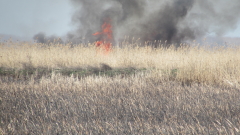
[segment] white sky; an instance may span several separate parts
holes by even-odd
[[[231,37],[240,37],[240,21],[236,29],[235,30],[230,32],[226,34],[226,36]]]
[[[44,32],[48,35],[52,35],[61,36],[65,34],[72,29],[71,22],[71,17],[73,12],[74,12],[71,6],[70,0],[0,0],[0,34],[13,35],[13,36],[31,39],[34,35],[40,32]],[[228,33],[226,36],[235,37],[240,37],[240,21],[236,30]]]

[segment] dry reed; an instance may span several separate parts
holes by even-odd
[[[177,49],[173,47],[167,49],[162,48],[140,47],[137,46],[133,47],[130,44],[123,48],[114,47],[111,53],[107,55],[102,54],[98,49],[93,46],[87,47],[83,44],[76,46],[56,44],[49,45],[45,45],[34,43],[13,43],[7,46],[3,44],[0,47],[0,67],[21,69],[30,67],[37,68],[59,69],[60,68],[78,68],[91,66],[96,68],[101,62],[113,68],[124,67],[155,69],[155,74],[164,75],[172,78],[172,71],[175,70],[174,76],[174,80],[177,80],[181,82],[194,82],[199,83],[231,85],[239,88],[240,76],[240,47],[231,47],[225,48],[221,47],[213,48],[200,47],[195,45],[195,47],[181,47]]]
[[[78,69],[89,66],[94,67],[102,66],[105,70],[113,70],[120,67],[133,67],[136,69],[145,68],[148,70],[134,72],[134,74],[110,76],[104,75],[98,76],[94,74],[87,76],[65,76],[61,73],[51,72],[44,74],[39,77],[39,73],[29,74],[22,76],[14,76],[1,72],[0,77],[0,134],[240,134],[240,92],[239,88],[240,76],[240,52],[239,47],[233,48],[207,48],[201,47],[161,48],[141,47],[135,46],[119,48],[115,47],[109,55],[103,55],[98,49],[93,46],[87,47],[83,45],[75,46],[54,44],[50,45],[44,45],[33,43],[12,43],[8,45],[1,43],[0,50],[0,67],[7,69],[27,70],[44,68],[51,69]]]

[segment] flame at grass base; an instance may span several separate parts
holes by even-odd
[[[107,54],[111,51],[112,47],[112,42],[113,38],[112,33],[112,28],[111,21],[110,19],[106,19],[106,20],[102,26],[102,30],[101,32],[97,32],[92,35],[99,36],[100,36],[100,40],[95,42],[96,47],[102,48],[105,54]]]

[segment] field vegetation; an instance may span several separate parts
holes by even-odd
[[[52,43],[48,44],[13,42],[8,41],[0,44],[0,134],[240,134],[240,47],[236,45],[225,47],[213,47],[210,45],[200,46],[194,42],[189,46],[182,44],[179,48],[171,47],[166,48],[162,47],[141,46],[136,43],[126,43],[121,47],[113,47],[110,53],[106,53],[92,44],[83,44],[77,45]],[[161,42],[156,46],[162,46]]]

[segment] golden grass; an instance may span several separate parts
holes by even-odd
[[[140,47],[129,44],[125,47],[121,48],[114,47],[112,52],[106,55],[93,46],[84,47],[84,45],[75,46],[54,44],[50,45],[44,45],[33,43],[0,43],[0,134],[240,134],[240,93],[239,89],[240,75],[240,47],[219,48],[189,47],[175,48],[171,47],[167,49],[162,48]],[[118,67],[122,69],[132,67],[135,69],[141,69],[145,68],[147,70],[138,70],[133,74],[111,76],[103,75],[98,76],[94,74],[87,76],[67,76],[50,70],[52,69],[74,69],[79,70],[85,67],[91,66],[92,68],[101,66],[105,69],[115,72]],[[46,74],[42,73],[26,74],[22,75],[13,75],[18,73],[14,70],[15,73],[1,71],[2,68],[6,69],[33,70],[42,68],[41,72],[46,72]]]
[[[12,43],[9,45],[2,43],[0,47],[0,67],[11,68],[16,68],[20,69],[29,67],[54,69],[59,68],[75,68],[91,66],[96,68],[100,63],[104,63],[113,68],[124,67],[144,68],[151,69],[153,73],[159,77],[171,78],[183,82],[190,82],[213,84],[221,84],[235,86],[239,87],[240,77],[240,47],[227,47],[229,48],[218,47],[214,48],[200,47],[193,44],[194,47],[181,47],[177,49],[173,47],[167,49],[162,48],[140,47],[129,44],[122,48],[115,47],[109,55],[105,55],[92,45],[90,43],[87,48],[83,44],[76,46],[55,44],[49,45],[45,45],[34,43]],[[174,78],[172,77],[173,73],[174,71]]]
[[[4,77],[0,78],[0,134],[95,134],[189,134],[240,134],[240,91],[236,88],[229,88],[214,86],[209,86],[194,84],[190,87],[182,87],[181,83],[170,81],[161,80],[161,78],[155,78],[151,75],[138,74],[122,78],[121,76],[112,77],[100,76],[90,76],[80,79],[53,73],[50,77],[46,76],[39,79],[35,79],[31,77],[26,81],[11,79],[11,77]]]

